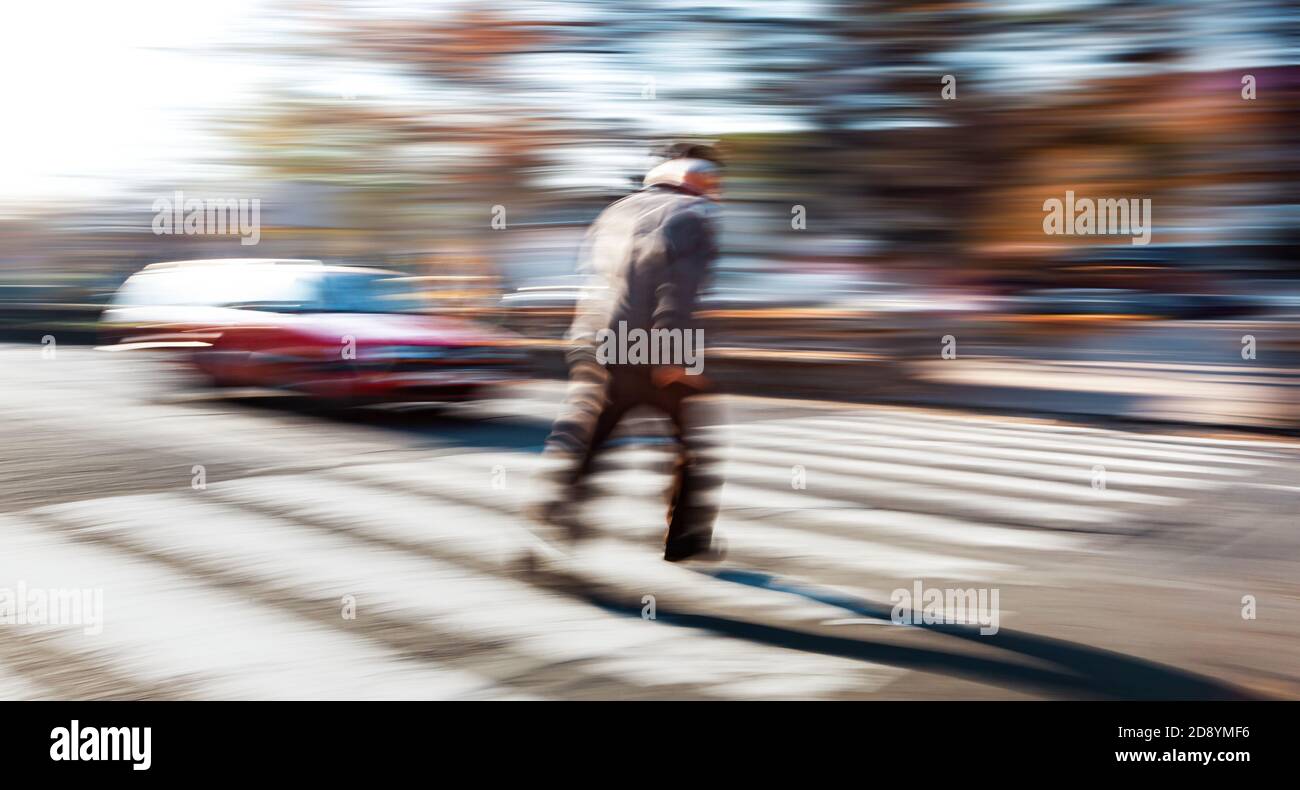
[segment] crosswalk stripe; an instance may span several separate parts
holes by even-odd
[[[451,504],[450,516],[443,506],[434,511],[428,498],[413,498],[403,493],[414,483],[429,497],[447,484],[458,497],[466,490],[451,477],[432,470],[399,470],[387,474],[358,476],[366,486],[344,483],[330,487],[324,500],[318,486],[293,478],[238,480],[214,487],[218,495],[242,506],[283,509],[312,521],[361,528],[414,545],[436,545],[439,552],[456,552],[460,562],[482,560],[477,549],[450,547],[437,527],[430,527],[431,514],[438,523],[459,522],[462,526],[451,532],[453,543],[462,533],[464,523],[474,523],[476,530],[491,531],[502,516]],[[1020,577],[1022,584],[1027,578],[1005,563],[943,555],[863,540],[826,539],[747,521],[741,526],[724,516],[719,525],[727,536],[731,556],[744,560],[770,559],[787,571],[797,570],[801,557],[816,569],[842,569],[860,578],[863,570],[871,571],[876,585],[872,590],[889,589],[918,577],[965,580]],[[641,537],[661,537],[663,512],[649,502],[630,508],[626,504],[605,514],[605,523],[626,525],[622,531],[633,532],[636,519],[651,527]],[[366,492],[377,489],[387,492],[383,518],[367,516]],[[655,568],[662,566],[653,547],[634,549],[638,557]],[[364,469],[383,472],[382,464]],[[495,491],[498,501],[504,492]],[[491,568],[501,564],[491,560]]]
[[[936,487],[951,491],[962,490],[967,504],[975,504],[988,492],[1031,500],[1112,505],[1118,503],[1164,506],[1179,505],[1183,500],[1176,497],[1135,492],[1111,485],[1102,491],[1092,489],[1089,476],[1082,475],[1076,484],[999,474],[936,468],[897,462],[884,463],[823,454],[802,454],[796,450],[766,450],[751,446],[744,449],[743,461],[731,460],[728,465],[730,473],[743,475],[748,480],[779,480],[788,486],[793,466],[803,467],[811,475],[815,469],[821,479],[850,491],[856,488],[867,496],[877,480],[889,486],[889,496],[904,496],[913,482],[918,481],[927,488]]]
[[[717,530],[725,538],[729,558],[744,563],[761,563],[793,573],[803,571],[839,573],[862,579],[870,579],[876,588],[894,587],[898,581],[919,578],[985,581],[993,579],[1028,581],[1020,567],[1003,561],[974,558],[930,547],[908,547],[896,542],[883,542],[865,534],[850,538],[745,517],[734,510],[723,509],[717,520]],[[592,502],[592,508],[600,510],[602,522],[614,531],[638,535],[649,543],[648,550],[655,551],[664,531],[665,512],[662,503],[647,499],[631,502],[623,497],[603,497]]]
[[[951,440],[960,439],[992,445],[1092,452],[1115,458],[1148,459],[1152,458],[1195,463],[1215,463],[1263,466],[1273,464],[1273,460],[1256,453],[1227,454],[1223,450],[1211,452],[1199,447],[1193,450],[1169,450],[1134,441],[1089,437],[1084,440],[1062,437],[1055,439],[996,430],[980,429],[964,426],[949,426],[941,430],[932,426],[898,423],[864,416],[856,418],[808,418],[810,426],[821,428],[843,428],[874,433],[922,438],[942,437]],[[792,424],[789,420],[777,423]]]
[[[1031,550],[1082,550],[1082,540],[1026,530],[1013,537],[1010,530],[956,524],[913,514],[869,512],[859,518],[838,509],[822,514],[806,510],[808,501],[762,500],[765,506],[804,506],[792,520],[763,519],[736,507],[724,489],[723,508],[717,525],[729,544],[729,556],[740,561],[780,561],[817,569],[892,579],[922,576],[967,579],[1019,576],[1017,564],[972,557],[926,540],[926,536],[957,537],[960,543],[991,543]],[[483,454],[483,458],[450,457],[418,465],[369,465],[338,471],[340,476],[373,485],[414,491],[429,497],[450,497],[486,508],[516,512],[528,498],[523,487],[492,488],[486,470],[500,465],[501,454]],[[599,476],[599,488],[607,494],[616,491],[621,495],[593,503],[601,517],[589,519],[611,533],[641,540],[652,547],[663,537],[664,507],[657,494],[662,490],[663,478],[650,472],[627,470]],[[885,543],[869,527],[874,524],[885,524],[884,536],[896,538]],[[639,501],[627,498],[630,490],[643,494]],[[617,476],[629,477],[631,485],[618,484]],[[970,539],[960,533],[963,527],[973,531]],[[907,529],[920,530],[900,541]]]
[[[890,462],[897,461],[935,468],[951,467],[976,470],[993,469],[1023,477],[1060,481],[1083,481],[1086,485],[1090,478],[1092,467],[1104,459],[1100,456],[1057,454],[1050,463],[1027,458],[1028,453],[1015,451],[989,452],[984,448],[949,442],[864,437],[862,441],[846,441],[844,431],[770,425],[756,425],[731,435],[732,451],[738,453],[750,447],[762,449],[777,448],[831,458],[842,457]],[[1118,488],[1187,488],[1198,489],[1227,483],[1192,477],[1124,471],[1136,465],[1112,462],[1108,461],[1108,479],[1111,486]],[[1244,476],[1252,472],[1236,468],[1168,464],[1166,471],[1179,471],[1195,475]]]
[[[25,701],[47,699],[57,696],[51,687],[32,680],[17,669],[14,664],[0,659],[0,700],[7,701]],[[0,641],[0,650],[4,644]],[[15,655],[15,661],[21,660]]]
[[[613,615],[591,606],[508,579],[482,575],[424,555],[418,556],[373,544],[362,544],[338,532],[325,532],[185,495],[153,494],[42,508],[40,514],[93,534],[106,532],[140,552],[197,564],[209,573],[231,574],[304,605],[335,606],[341,595],[355,594],[360,609],[381,612],[413,629],[432,622],[445,638],[462,638],[482,650],[495,642],[509,644],[507,660],[518,665],[511,673],[527,673],[558,662],[589,661],[589,681],[606,683],[604,695],[631,693],[631,688],[682,686],[684,674],[676,665],[690,655],[699,666],[686,696],[744,696],[725,682],[732,669],[751,681],[779,669],[822,679],[801,689],[810,695],[877,688],[897,675],[897,669],[736,641]],[[710,611],[726,600],[752,614],[775,605],[776,610],[803,611],[802,620],[837,610],[775,594],[753,603],[754,591],[719,590],[692,572],[603,552],[585,568],[594,584],[617,584],[628,591],[663,592],[663,599],[691,600]],[[327,502],[330,514],[371,515],[363,523],[374,530],[404,519],[404,529],[427,528],[431,519],[427,502],[400,519],[394,497],[384,496],[384,511],[377,510],[377,502],[350,498],[303,478],[295,491],[292,478],[256,478],[249,482],[272,485],[265,491],[282,500],[300,493],[311,502]],[[461,535],[486,522],[481,513],[476,521],[457,525]],[[631,650],[647,658],[631,664],[617,656]],[[364,571],[357,568],[357,550],[364,549]],[[710,662],[724,664],[730,671],[709,671]],[[575,665],[567,670],[582,675]]]
[[[101,589],[103,598],[102,632],[86,634],[84,626],[26,626],[56,641],[60,650],[118,673],[144,680],[157,689],[172,685],[187,698],[218,699],[459,699],[496,697],[509,692],[471,673],[442,666],[421,666],[345,633],[330,630],[180,574],[157,563],[144,562],[104,547],[71,541],[15,519],[0,517],[6,550],[0,557],[0,585],[14,590],[19,579],[30,589]],[[84,679],[87,689],[94,687],[95,677]]]
[[[429,487],[428,470],[397,469],[377,477],[363,475],[352,481],[333,481],[325,488],[308,477],[290,476],[266,477],[230,481],[211,488],[220,496],[244,507],[273,508],[307,522],[323,524],[339,530],[361,531],[373,538],[413,549],[420,549],[481,572],[493,573],[512,564],[500,553],[511,550],[513,537],[519,523],[516,517],[492,506],[501,502],[500,492],[486,505],[468,505],[457,499],[438,499],[439,508],[431,508],[428,496],[407,493],[412,485],[419,486],[427,494],[438,489]],[[639,549],[631,554],[641,560],[635,572],[661,585],[690,587],[693,592],[704,593],[693,584],[697,575],[668,566]],[[712,590],[703,595],[725,606],[748,607],[751,602]],[[769,599],[763,605],[791,614],[813,614],[782,599]],[[376,498],[383,502],[383,511],[376,511]],[[608,578],[608,571],[601,570],[598,576]],[[648,582],[639,579],[636,584],[643,586]],[[452,485],[447,489],[462,493]]]
[[[989,426],[1029,433],[1035,433],[1110,437],[1117,438],[1133,438],[1118,430],[1090,426],[1028,420],[1007,421],[999,418],[939,413],[925,415],[925,421],[942,421],[975,426]],[[1223,448],[1234,450],[1245,448],[1254,453],[1274,451],[1293,452],[1300,448],[1295,442],[1273,441],[1261,438],[1234,439],[1218,436],[1182,435],[1174,433],[1147,432],[1140,435],[1139,441],[1176,445],[1189,445],[1208,449]],[[892,410],[885,409],[872,412],[887,418],[901,420],[908,416]]]
[[[725,511],[719,517],[719,529],[727,533],[731,557],[738,559],[800,559],[814,566],[859,574],[865,573],[907,576],[924,575],[948,578],[985,578],[1012,570],[1012,566],[1002,563],[906,548],[859,537],[854,539],[777,527]],[[410,465],[392,466],[377,464],[336,471],[341,476],[379,486],[397,486],[433,497],[451,497],[475,503],[479,507],[518,511],[524,501],[523,492],[491,489],[486,476],[455,469],[444,461],[412,469]],[[616,510],[602,513],[601,520],[612,534],[650,539],[662,538],[664,526],[662,506],[648,500],[636,505],[624,499],[616,502]],[[659,481],[652,475],[644,475],[639,484],[649,485]],[[646,555],[654,556],[653,548]]]
[[[1108,507],[1030,499],[999,494],[987,494],[943,485],[859,478],[814,469],[813,485],[818,494],[830,499],[868,504],[893,509],[900,508],[941,515],[969,515],[980,520],[1037,526],[1092,527],[1116,521],[1120,513]],[[731,460],[726,463],[726,475],[729,479],[742,480],[751,487],[769,487],[784,489],[790,485],[790,466],[764,466]],[[445,456],[437,462],[444,476],[458,474],[449,461],[462,456]],[[368,465],[339,471],[345,474],[376,474],[375,466]],[[476,473],[476,478],[464,477],[470,486],[486,486],[489,476]],[[484,489],[481,495],[489,499],[492,494]],[[1105,500],[1103,491],[1098,499]],[[397,472],[404,475],[403,466]]]
[[[1136,434],[1105,428],[1028,420],[1011,421],[997,418],[943,413],[926,413],[923,418],[889,409],[874,409],[862,415],[875,419],[901,424],[915,423],[919,421],[929,424],[935,423],[986,429],[1009,433],[1032,435],[1046,434],[1106,439],[1142,445],[1187,445],[1203,451],[1230,455],[1269,456],[1276,455],[1272,450],[1293,451],[1298,447],[1294,444],[1262,440],[1227,439],[1219,437],[1191,436],[1152,432]]]
[[[850,427],[820,428],[809,423],[781,424],[774,422],[762,422],[748,425],[735,441],[739,441],[749,434],[762,435],[766,432],[779,432],[814,438],[822,437],[832,440],[838,446],[863,446],[932,449],[967,457],[1035,461],[1073,467],[1082,464],[1091,465],[1105,459],[1107,468],[1137,471],[1203,475],[1208,474],[1243,476],[1254,474],[1256,470],[1231,466],[1200,465],[1134,458],[1123,458],[1058,450],[1037,449],[1032,446],[1004,446],[940,437],[936,434],[926,438],[911,436],[896,436],[862,427],[854,429]]]
[[[1006,527],[948,516],[868,506],[826,496],[808,489],[794,490],[787,476],[779,485],[750,486],[729,475],[722,492],[723,518],[735,520],[757,519],[768,523],[788,523],[787,530],[803,536],[813,529],[852,539],[888,537],[893,540],[935,546],[1003,547],[1039,551],[1086,551],[1090,542],[1072,533]],[[530,479],[544,463],[537,455],[486,452],[455,455],[429,461],[430,472],[405,477],[423,486],[433,475],[456,476],[461,491],[477,491],[485,505],[501,497],[504,492],[483,490],[494,468],[506,473],[506,480]],[[598,466],[591,485],[604,492],[659,501],[666,484],[667,455],[662,449],[624,448],[607,452],[606,462]],[[372,467],[357,467],[352,473],[363,477],[380,472]],[[527,488],[512,481],[510,489]]]
[[[797,525],[791,531],[806,535],[805,527],[827,527],[832,533],[858,538],[880,531],[955,544],[1014,547],[1047,550],[1082,550],[1085,544],[1074,536],[1004,527],[937,514],[897,510],[833,496],[827,490],[791,489],[788,468],[764,471],[754,486],[754,476],[740,477],[734,473],[740,465],[729,461],[722,496],[725,517],[754,510],[790,510]],[[415,463],[423,469],[415,472],[411,465],[364,465],[338,470],[341,475],[407,485],[444,494],[451,492],[491,508],[519,487],[510,481],[522,476],[527,481],[546,463],[541,457],[531,454],[486,451],[445,456]],[[665,449],[625,448],[608,452],[593,478],[592,485],[610,493],[654,498],[664,490],[668,456]],[[491,483],[498,478],[505,484],[500,490]]]
[[[957,546],[1009,548],[1043,551],[1085,551],[1085,541],[1069,533],[1007,528],[935,515],[898,510],[849,508],[819,497],[805,495],[804,491],[779,491],[729,485],[724,491],[724,505],[734,508],[787,511],[788,516],[800,524],[851,537],[855,533],[906,539],[910,541],[929,544],[931,548]]]

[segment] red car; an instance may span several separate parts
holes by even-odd
[[[109,349],[188,348],[193,364],[219,386],[269,387],[336,401],[359,403],[471,400],[482,396],[489,386],[527,377],[526,351],[515,336],[491,326],[419,312],[422,305],[409,276],[381,269],[331,265],[309,260],[239,259],[154,263],[126,280],[103,315],[101,329]]]

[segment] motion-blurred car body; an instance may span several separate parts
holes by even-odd
[[[490,386],[525,377],[526,355],[509,333],[475,322],[426,314],[408,279],[399,273],[376,268],[333,265],[311,260],[240,259],[184,261],[153,264],[127,279],[104,314],[100,329],[108,350],[173,348],[186,350],[191,363],[216,385],[270,388],[333,401],[356,403],[471,400],[483,396]]]

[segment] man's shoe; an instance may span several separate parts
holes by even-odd
[[[527,507],[524,512],[525,517],[537,523],[558,531],[560,537],[571,543],[576,543],[588,537],[588,531],[570,503],[563,501],[549,501],[534,504]]]
[[[693,561],[716,562],[723,560],[726,554],[724,541],[715,536],[700,538],[682,538],[667,542],[665,546],[664,559],[670,562]]]

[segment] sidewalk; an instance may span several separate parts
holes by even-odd
[[[1300,427],[1300,370],[1261,366],[1100,361],[1096,362],[1038,360],[992,357],[929,362],[918,372],[916,384],[905,391],[885,395],[884,402],[1030,413],[1066,414],[1270,430],[1294,430]]]

